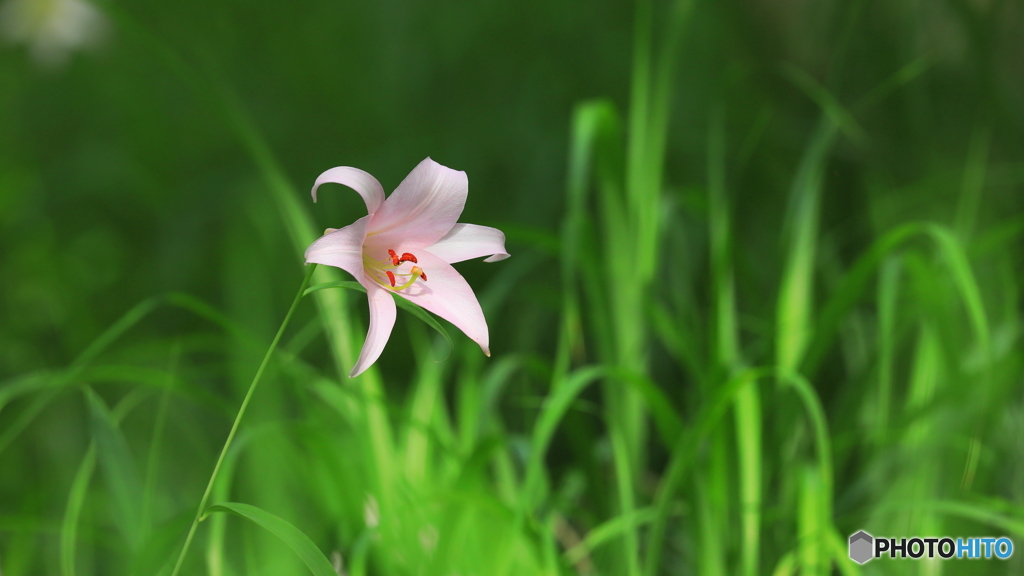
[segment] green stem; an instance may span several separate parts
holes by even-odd
[[[200,502],[194,519],[189,530],[185,543],[172,572],[171,576],[177,576],[190,546],[196,530],[207,504],[208,500],[225,457],[232,443],[248,405],[270,359],[309,283],[316,264],[308,264],[305,276],[296,296],[253,379],[240,407],[221,452],[217,460],[211,476]]]

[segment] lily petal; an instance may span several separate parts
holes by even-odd
[[[453,324],[479,345],[486,355],[490,356],[488,328],[480,305],[472,289],[463,277],[449,264],[435,255],[421,251],[418,255],[418,265],[428,276],[428,281],[417,281],[407,289],[396,292],[396,294],[443,318]]]
[[[396,320],[396,305],[392,296],[389,292],[374,282],[362,277],[361,282],[366,289],[370,313],[369,329],[357,362],[350,373],[350,377],[358,376],[377,360],[382,352],[389,338]]]
[[[486,256],[485,262],[495,262],[505,259],[510,256],[505,249],[505,235],[500,230],[489,227],[470,224],[456,224],[446,235],[433,244],[424,249],[450,264],[470,259]]]
[[[361,281],[365,277],[363,262],[363,243],[366,236],[366,230],[371,217],[369,215],[361,218],[352,224],[324,235],[308,247],[305,253],[305,262],[323,264],[343,269],[353,275],[356,279]]]
[[[456,223],[464,208],[468,191],[468,180],[466,174],[443,166],[428,158],[415,167],[376,212],[369,228],[370,239],[376,247],[390,248],[401,243],[416,249],[431,245],[447,234]]]
[[[335,167],[324,172],[317,178],[311,191],[313,202],[317,202],[317,191],[319,186],[325,183],[337,183],[350,187],[362,196],[366,205],[368,214],[374,214],[385,200],[384,190],[378,180],[365,171],[351,167]]]

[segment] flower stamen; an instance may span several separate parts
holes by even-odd
[[[375,262],[364,256],[364,266],[368,271],[373,270],[370,276],[380,285],[385,288],[389,287],[394,291],[400,291],[412,286],[417,279],[427,280],[426,274],[419,266],[412,266],[408,273],[401,273],[396,269],[404,262],[416,262],[414,254],[404,253],[400,258],[394,250],[388,250],[389,258],[382,263]],[[398,277],[402,277],[404,282],[399,285]],[[381,273],[388,278],[386,282]]]

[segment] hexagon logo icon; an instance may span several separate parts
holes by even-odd
[[[854,561],[862,565],[873,558],[873,537],[865,531],[861,530],[849,537],[849,557]]]

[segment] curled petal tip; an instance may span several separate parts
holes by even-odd
[[[489,349],[487,348],[483,348],[483,351],[486,357],[491,357],[491,353]]]
[[[319,186],[325,183],[337,183],[348,187],[360,194],[364,200],[369,214],[373,214],[383,202],[385,197],[383,189],[378,181],[371,175],[362,170],[350,167],[335,167],[324,172],[318,176],[312,188],[311,193],[313,201],[317,202],[317,191]]]

